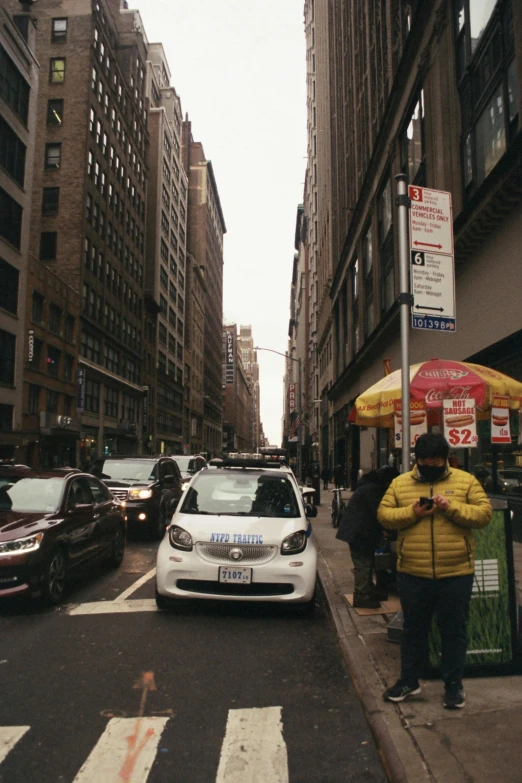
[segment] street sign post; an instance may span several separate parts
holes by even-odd
[[[452,206],[450,193],[417,186],[409,185],[408,190],[410,201],[410,259],[412,304],[411,309],[411,324],[413,328],[454,332],[456,325],[454,267],[453,249]]]

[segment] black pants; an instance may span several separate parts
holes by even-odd
[[[329,480],[324,480],[323,478],[323,489],[326,490],[328,489],[328,486]]]
[[[398,587],[404,618],[404,624],[401,645],[401,680],[408,684],[416,684],[428,659],[429,653],[429,635],[432,618],[435,613],[441,637],[441,677],[445,684],[454,683],[461,684],[463,674],[467,645],[466,625],[473,584],[473,575],[450,577],[439,579],[426,579],[398,572]]]
[[[374,557],[373,552],[370,554],[355,549],[350,546],[350,552],[353,564],[354,582],[354,600],[370,600],[374,595],[376,588],[373,581],[374,565]]]

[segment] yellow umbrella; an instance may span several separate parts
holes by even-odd
[[[486,418],[491,405],[493,395],[499,395],[508,397],[510,409],[522,408],[522,383],[493,369],[472,363],[449,360],[431,359],[433,360],[410,366],[410,399],[422,402],[428,413],[441,409],[444,399],[474,398],[479,418]],[[357,398],[350,420],[361,426],[392,427],[396,404],[401,401],[401,370],[396,370],[376,383]]]

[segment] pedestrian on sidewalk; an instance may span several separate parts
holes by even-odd
[[[325,465],[322,470],[320,476],[320,477],[323,482],[323,489],[326,490],[328,489],[328,485],[331,478],[331,474],[330,470],[327,465]]]
[[[476,477],[448,465],[449,444],[441,434],[427,433],[419,437],[415,446],[416,463],[413,469],[395,479],[384,496],[378,510],[378,519],[385,528],[398,530],[398,587],[404,618],[401,646],[401,678],[382,695],[385,700],[400,702],[409,696],[420,693],[419,678],[429,655],[429,636],[432,618],[435,613],[441,637],[441,676],[445,687],[444,708],[455,709],[464,707],[465,699],[462,681],[467,645],[466,625],[472,590],[474,569],[474,528],[484,528],[492,519],[492,507]]]
[[[383,534],[383,530],[377,519],[377,511],[381,500],[392,480],[399,475],[395,468],[387,465],[381,468],[362,475],[344,510],[336,538],[348,543],[353,564],[354,583],[353,606],[357,608],[380,608],[380,601],[388,598],[378,588],[373,579],[375,568],[374,554]]]
[[[344,488],[344,468],[342,464],[338,463],[335,468],[333,474],[334,483],[336,488]]]

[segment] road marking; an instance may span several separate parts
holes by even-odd
[[[222,747],[216,783],[281,783],[289,783],[287,750],[282,734],[281,707],[229,710],[225,737]]]
[[[124,602],[110,601],[103,601],[81,604],[73,606],[67,609],[67,614],[72,615],[84,615],[105,614],[120,613],[147,612],[158,611],[156,604],[155,599],[136,599]]]
[[[169,718],[144,717],[140,719],[139,734],[136,733],[136,718],[115,718],[109,721],[105,730],[72,783],[131,783],[145,783],[155,758],[161,735]],[[129,765],[129,753],[132,753],[132,765]]]
[[[29,726],[15,726],[11,727],[0,727],[0,764],[4,761],[6,757],[11,750],[30,728]]]
[[[115,603],[119,603],[124,601],[133,593],[137,590],[144,584],[152,578],[156,573],[156,568],[154,568],[150,571],[144,575],[118,596],[114,600]]]

